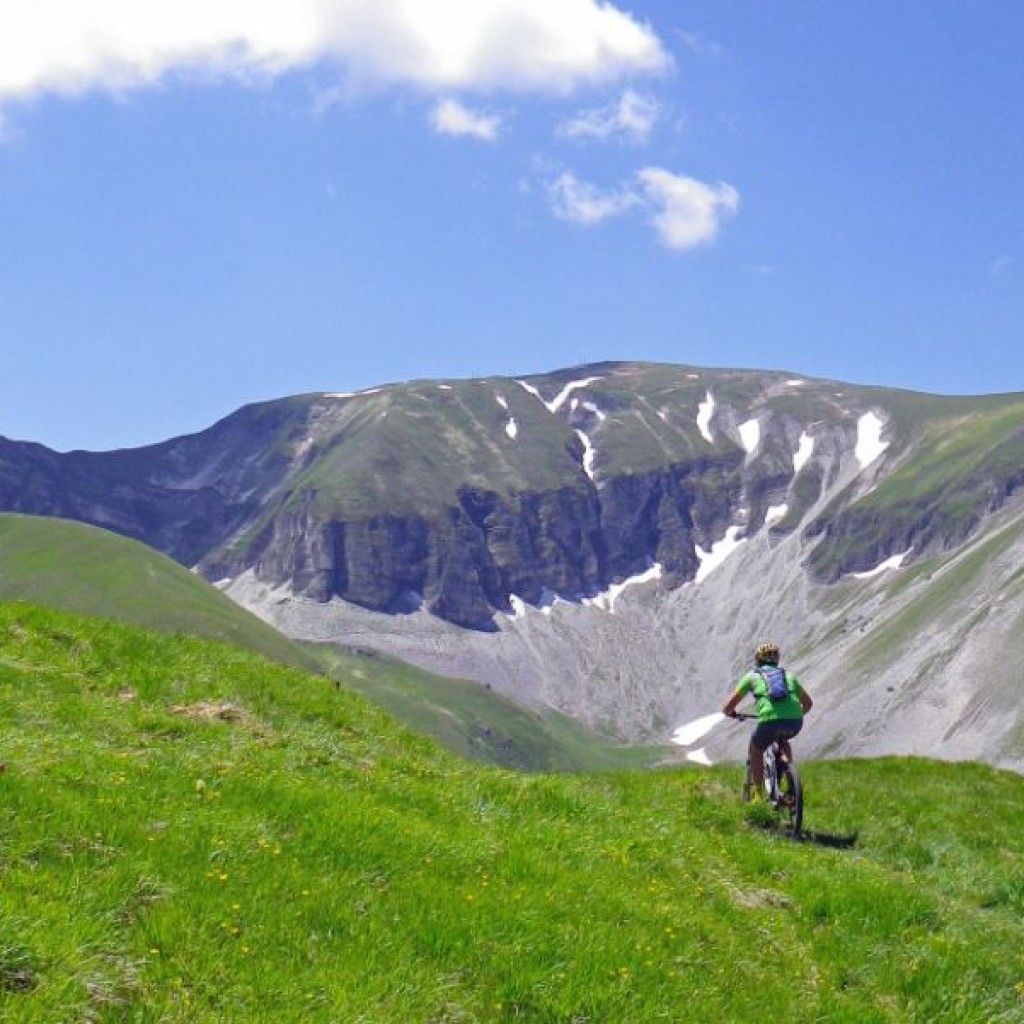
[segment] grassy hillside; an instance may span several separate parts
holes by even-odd
[[[315,670],[316,660],[290,640],[171,559],[138,542],[101,529],[68,520],[0,513],[0,600],[22,600],[77,613],[100,616],[164,632],[181,632],[223,640],[295,667]]]
[[[338,683],[363,694],[416,732],[430,736],[457,754],[479,762],[525,771],[589,771],[650,767],[675,752],[676,748],[627,746],[604,739],[570,718],[550,710],[540,712],[523,706],[475,682],[438,676],[399,661],[375,657],[354,656],[328,644],[309,644],[309,648]]]
[[[989,1022],[1024,1020],[1024,871],[1020,843],[1024,814],[1024,779],[981,767],[896,760],[805,765],[811,838],[800,845],[746,821],[736,798],[738,768],[567,776],[528,776],[471,765],[403,729],[357,695],[217,643],[151,633],[20,605],[0,605],[0,748],[10,768],[0,779],[0,1018],[7,1021],[548,1022],[747,1021],[771,1014],[788,1020]]]
[[[325,670],[344,685],[361,692],[418,731],[426,733],[462,755],[479,761],[527,770],[582,770],[650,765],[664,753],[655,749],[624,748],[605,742],[564,716],[537,714],[473,683],[442,678],[401,663],[361,657],[324,645],[300,646],[245,610],[196,575],[144,545],[92,526],[56,519],[0,514],[0,600],[19,600],[173,633],[219,639],[305,671]]]

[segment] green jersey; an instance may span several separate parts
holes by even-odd
[[[773,702],[767,695],[767,685],[763,676],[753,669],[744,675],[739,681],[736,692],[740,697],[750,693],[754,699],[759,722],[782,720],[803,719],[803,710],[800,698],[805,692],[796,676],[787,670],[786,675],[788,693],[785,699]]]

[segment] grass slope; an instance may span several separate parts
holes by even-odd
[[[738,768],[572,776],[526,776],[470,764],[407,732],[359,696],[220,644],[151,633],[20,605],[0,605],[0,744],[11,769],[0,780],[0,1017],[6,1021],[549,1022],[747,1021],[763,1017],[836,1022],[987,1022],[1024,1020],[1024,779],[981,767],[898,760],[805,765],[812,839],[799,845],[746,823],[736,799]]]
[[[77,613],[95,615],[165,632],[182,632],[227,641],[283,663],[313,671],[317,662],[297,645],[182,566],[141,543],[101,529],[68,520],[0,513],[0,600],[21,600]]]
[[[246,611],[196,575],[144,545],[92,526],[56,519],[0,513],[0,600],[21,600],[73,612],[97,616],[168,633],[176,632],[221,640],[306,671],[323,670],[386,708],[408,725],[433,737],[460,754],[484,762],[522,769],[572,771],[650,765],[664,753],[655,749],[624,748],[605,742],[572,721],[553,714],[540,716],[472,683],[435,676],[407,665],[355,656],[320,644],[303,648]]]
[[[459,755],[483,763],[525,771],[590,771],[650,767],[675,752],[677,748],[625,746],[604,739],[570,718],[550,710],[538,713],[474,682],[438,676],[402,662],[377,657],[354,656],[328,644],[307,644],[331,676],[343,685],[368,697],[413,730],[431,737]]]

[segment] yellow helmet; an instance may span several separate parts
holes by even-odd
[[[778,644],[771,642],[765,642],[758,646],[755,653],[755,663],[758,665],[767,664],[778,665],[780,657],[780,650]]]

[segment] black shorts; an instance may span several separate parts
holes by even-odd
[[[765,750],[776,740],[793,738],[801,731],[803,724],[803,719],[782,719],[758,723],[751,737],[751,743],[760,750]]]

